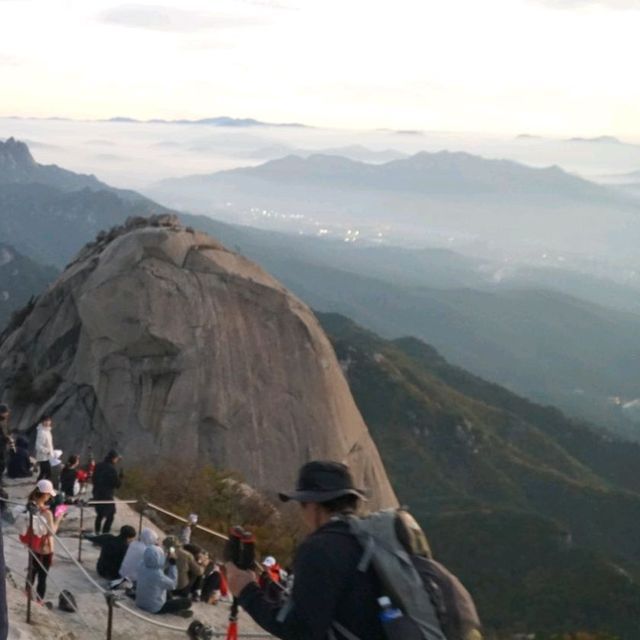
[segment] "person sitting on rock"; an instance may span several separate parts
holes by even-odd
[[[173,548],[177,563],[178,576],[177,585],[173,591],[173,595],[178,596],[189,596],[194,588],[198,580],[204,573],[203,559],[198,560],[195,556],[181,546],[176,537],[169,536],[163,540],[163,546],[167,552]]]
[[[131,525],[125,525],[121,527],[119,535],[105,534],[99,535],[91,538],[92,544],[99,546],[101,550],[99,558],[97,562],[97,573],[102,577],[113,582],[117,581],[122,582],[123,577],[120,573],[120,569],[129,546],[136,539],[136,531]]]
[[[9,456],[7,472],[9,478],[28,478],[32,477],[33,471],[33,464],[29,454],[29,445],[27,440],[22,437],[18,437],[15,442],[15,448],[9,451]]]
[[[176,588],[178,577],[175,550],[170,550],[167,559],[163,550],[159,546],[151,545],[144,550],[143,561],[139,568],[135,600],[137,606],[144,611],[156,614],[172,613],[187,618],[193,615],[191,608],[192,600],[187,597],[168,598],[168,593]],[[165,570],[165,561],[167,565]]]
[[[221,599],[225,597],[228,593],[224,576],[221,565],[212,559],[205,568],[205,572],[202,585],[201,601],[209,604],[216,605]]]
[[[134,586],[137,581],[139,569],[142,563],[145,550],[148,546],[158,545],[159,541],[158,535],[150,528],[144,527],[141,531],[139,540],[134,540],[128,547],[126,553],[119,570],[119,575],[131,582]]]

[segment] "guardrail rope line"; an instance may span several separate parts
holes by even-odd
[[[152,503],[136,500],[122,500],[98,501],[92,500],[87,502],[79,501],[76,505],[80,510],[80,522],[78,558],[74,556],[63,541],[51,528],[46,521],[44,524],[48,532],[63,550],[70,561],[80,570],[84,577],[98,592],[104,596],[108,608],[107,615],[107,640],[111,640],[113,632],[113,610],[117,608],[134,617],[154,626],[184,635],[188,634],[189,629],[161,622],[126,606],[117,594],[103,587],[90,575],[82,564],[82,549],[84,514],[84,508],[98,504],[137,504],[140,508],[139,533],[141,532],[145,508],[157,511],[184,523],[190,523],[187,519]],[[32,584],[28,578],[32,573],[32,562],[37,562],[49,579],[50,573],[40,561],[32,549],[28,547],[29,567],[25,580],[27,587],[27,622],[31,625]],[[238,638],[256,639],[273,638],[272,634],[256,632],[238,633]],[[228,536],[198,524],[195,528],[223,541],[228,541]],[[228,633],[210,630],[207,637],[226,638]],[[0,497],[0,502],[24,507],[26,503],[14,501]],[[96,631],[76,609],[80,620],[92,633]],[[60,589],[60,584],[56,579],[50,578],[54,585]],[[33,514],[29,513],[30,521],[29,528],[33,527]],[[256,561],[257,568],[262,569],[261,565]],[[276,583],[281,589],[286,590],[282,585]],[[22,575],[17,572],[12,570],[17,575]]]

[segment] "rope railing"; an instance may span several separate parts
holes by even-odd
[[[76,504],[80,509],[79,553],[76,559],[66,545],[53,529],[45,522],[44,524],[48,532],[59,545],[71,561],[81,572],[86,580],[105,597],[108,606],[107,633],[106,640],[112,640],[113,626],[113,610],[117,608],[132,616],[156,627],[184,635],[189,635],[189,627],[185,628],[162,622],[141,613],[125,605],[116,594],[100,585],[87,571],[81,562],[83,531],[83,511],[86,506],[92,506],[96,504],[135,504],[142,505],[140,516],[140,528],[141,530],[145,506],[184,523],[190,522],[185,518],[152,503],[141,502],[140,500],[121,500],[99,501],[92,500],[87,502],[80,501]],[[257,639],[272,638],[272,634],[255,632],[238,633],[238,638]],[[31,623],[32,586],[27,577],[27,622]],[[219,539],[225,541],[229,538],[221,533],[200,525],[194,527]],[[28,548],[29,566],[28,573],[30,577],[32,563],[34,559],[46,573],[50,574],[36,556],[32,549]],[[215,631],[208,628],[206,638],[220,638],[228,636],[226,632]],[[0,497],[0,501],[5,503],[25,507],[24,502],[18,502]],[[30,522],[28,526],[33,527],[33,514],[29,513]],[[56,586],[60,586],[56,581],[52,580]],[[258,567],[262,568],[260,564],[256,563]],[[83,620],[84,625],[88,624]]]

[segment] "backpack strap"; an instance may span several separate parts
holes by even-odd
[[[291,596],[284,602],[277,615],[276,619],[278,623],[283,623],[293,608],[294,606],[293,600]]]
[[[369,536],[366,542],[366,545],[362,556],[357,567],[358,571],[363,572],[363,573],[367,571],[371,562],[375,549],[375,541],[373,537]]]

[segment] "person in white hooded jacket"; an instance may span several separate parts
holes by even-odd
[[[35,457],[39,467],[39,474],[37,480],[46,479],[51,479],[51,468],[50,459],[54,457],[54,450],[52,436],[52,430],[53,424],[50,416],[43,416],[40,423],[37,428],[37,433],[35,447]]]
[[[134,584],[137,582],[139,568],[142,563],[144,553],[147,547],[157,545],[159,541],[158,535],[151,528],[143,527],[140,534],[140,539],[131,543],[128,548],[120,568],[119,573],[122,578],[125,578]]]

